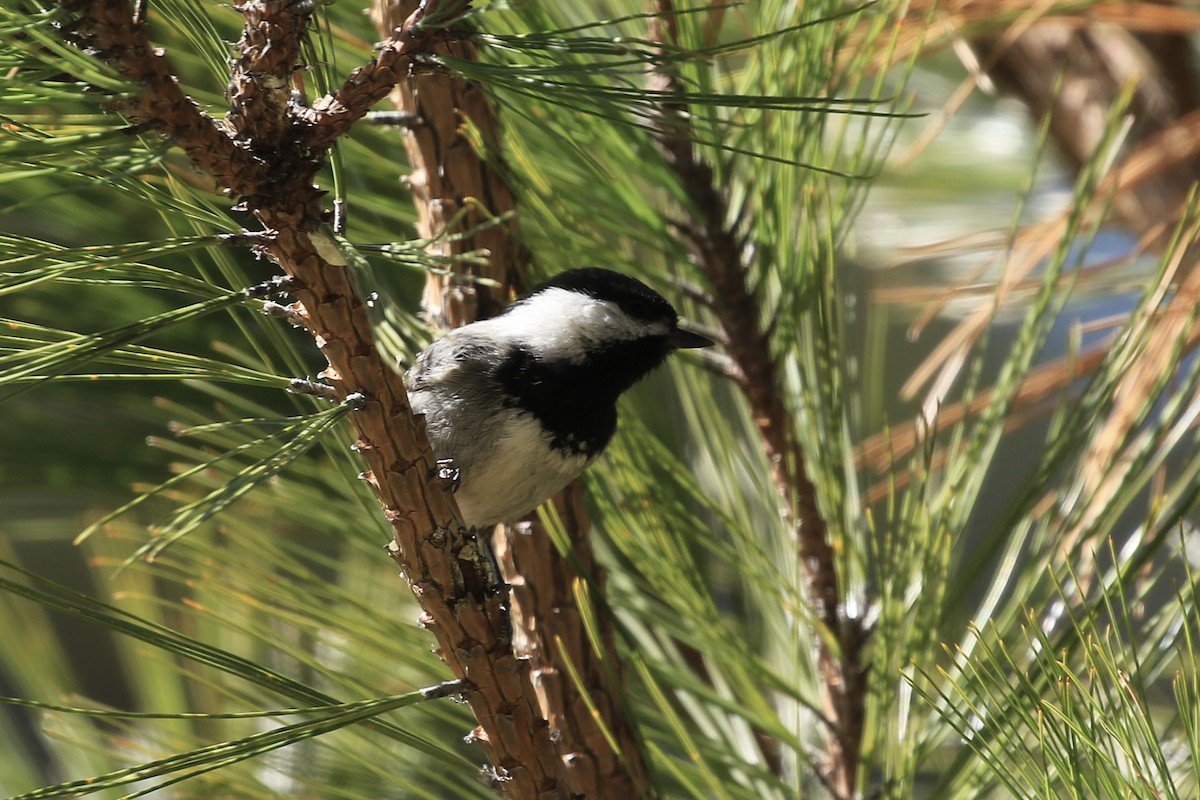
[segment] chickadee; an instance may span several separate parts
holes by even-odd
[[[517,519],[565,487],[599,456],[615,434],[618,396],[659,365],[674,349],[712,346],[712,340],[679,327],[677,313],[667,300],[635,278],[603,268],[569,269],[542,284],[497,316],[456,328],[421,352],[406,377],[413,411],[424,415],[429,440],[440,463],[452,464],[457,503],[467,526],[482,527]]]

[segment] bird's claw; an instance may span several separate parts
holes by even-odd
[[[457,491],[461,482],[461,470],[455,466],[453,458],[445,458],[443,459],[437,459],[435,475],[439,479],[449,483],[451,492]]]

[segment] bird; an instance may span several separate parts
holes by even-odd
[[[612,440],[617,428],[617,401],[623,393],[665,361],[677,349],[710,347],[712,339],[680,325],[677,311],[664,297],[633,276],[597,267],[568,269],[540,284],[496,316],[453,329],[419,353],[405,377],[413,412],[424,417],[426,432],[443,477],[451,480],[462,521],[468,528],[481,528],[518,519],[564,488],[594,462]]]

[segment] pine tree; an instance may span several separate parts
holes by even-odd
[[[1010,225],[1005,272],[960,330],[956,401],[867,441],[879,376],[862,374],[848,332],[853,220],[911,113],[912,30],[938,30],[896,4],[519,4],[378,0],[365,17],[361,4],[242,0],[231,7],[185,0],[19,0],[0,11],[2,213],[0,396],[11,424],[3,495],[88,503],[73,534],[94,567],[91,591],[65,587],[16,540],[0,567],[0,680],[14,687],[12,725],[1,726],[0,789],[20,798],[93,795],[383,797],[913,797],[1182,797],[1197,791],[1195,581],[1187,567],[1196,497],[1194,318],[1185,302],[1197,223],[1195,197],[1182,198],[1153,243],[1160,268],[1115,336],[1061,367],[1046,402],[1050,423],[1033,472],[999,505],[984,480],[1007,430],[1021,422],[1038,384],[1037,358],[1076,285],[1088,282],[1083,257],[1138,153],[1121,140],[1133,90],[1114,97],[1099,139],[1078,165],[1069,208],[1039,226]],[[637,388],[622,406],[621,433],[599,466],[531,518],[493,531],[464,531],[401,381],[402,366],[439,331],[493,314],[545,275],[586,263],[627,271],[657,288],[722,344],[718,353],[681,359]],[[1006,308],[1020,310],[1012,345],[992,376],[978,341]],[[107,635],[82,665],[77,642],[47,634],[68,619]],[[1040,121],[1031,181],[1052,131],[1053,114]]]

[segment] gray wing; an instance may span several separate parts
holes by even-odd
[[[434,342],[417,356],[416,362],[406,374],[406,382],[410,391],[417,392],[457,386],[467,388],[472,384],[493,384],[496,366],[500,359],[494,346],[472,341],[466,341],[453,332]]]
[[[504,426],[502,416],[507,412],[505,398],[495,374],[501,358],[495,346],[458,336],[453,332],[430,345],[419,357],[406,376],[413,410],[425,416],[427,434],[438,458],[453,458],[460,469],[468,469],[491,453]]]

